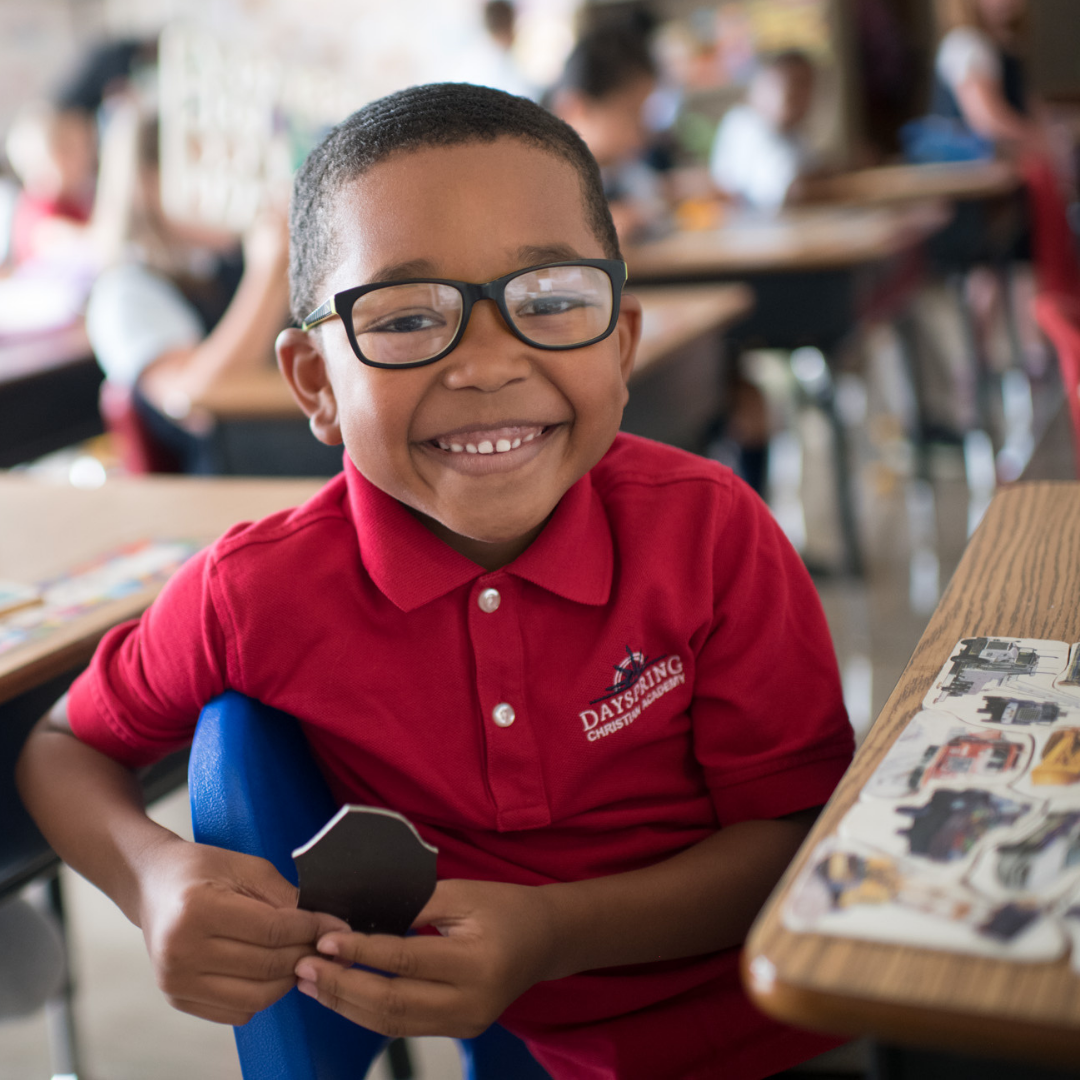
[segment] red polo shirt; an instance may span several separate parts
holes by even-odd
[[[729,823],[790,813],[824,803],[849,762],[853,745],[828,628],[805,568],[759,499],[722,466],[659,444],[621,434],[603,460],[565,495],[540,537],[515,562],[490,574],[441,542],[397,502],[371,485],[350,464],[305,506],[235,528],[181,568],[143,619],[113,629],[71,691],[69,716],[77,736],[129,766],[147,763],[189,742],[202,704],[231,687],[298,717],[338,800],[398,809],[439,849],[439,875],[532,884],[583,879],[638,868],[675,854]],[[507,1024],[531,1035],[607,1020],[710,984],[724,989],[722,1026],[733,1049],[752,1030],[761,1046],[737,1053],[770,1066],[776,1056],[764,1043],[782,1030],[756,1013],[738,987],[737,949],[704,957],[574,976],[532,987],[505,1014]]]

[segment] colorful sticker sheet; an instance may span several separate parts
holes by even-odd
[[[37,584],[33,589],[41,601],[0,618],[0,655],[45,636],[95,608],[164,581],[200,546],[188,541],[142,540],[125,546],[51,580]]]
[[[913,717],[873,773],[834,834],[819,843],[791,890],[782,920],[789,929],[1026,961],[1052,961],[1071,949],[1073,968],[1080,974],[1080,644],[989,635],[963,639],[956,646]]]

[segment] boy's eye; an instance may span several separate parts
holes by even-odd
[[[560,295],[544,294],[546,295],[532,297],[522,301],[515,308],[515,316],[520,317],[550,316],[563,314],[578,309],[595,306],[586,296],[572,294]]]
[[[386,315],[363,326],[356,326],[356,334],[380,333],[399,334],[417,333],[447,326],[445,318],[437,312],[426,310],[425,311],[397,312]]]

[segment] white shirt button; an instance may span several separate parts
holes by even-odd
[[[487,588],[480,593],[478,597],[478,605],[480,609],[486,613],[492,613],[496,611],[500,605],[501,601],[501,595],[497,589],[493,588]]]
[[[495,706],[492,712],[492,717],[496,725],[502,727],[508,727],[514,723],[515,717],[515,712],[511,705],[504,702]]]

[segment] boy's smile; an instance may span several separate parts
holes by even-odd
[[[610,336],[592,345],[563,351],[540,350],[512,335],[493,301],[477,301],[460,344],[446,356],[428,366],[390,370],[365,366],[353,352],[339,318],[310,331],[288,330],[279,338],[279,361],[317,436],[327,443],[344,442],[351,459],[368,480],[413,510],[428,527],[457,550],[490,569],[512,560],[535,538],[565,492],[604,455],[619,428],[640,325],[638,301],[624,296],[618,325]],[[342,188],[336,213],[334,246],[321,296],[365,283],[427,277],[482,283],[540,263],[607,256],[586,222],[579,176],[569,162],[517,139],[396,153]]]

